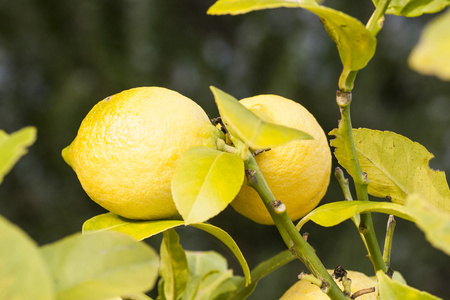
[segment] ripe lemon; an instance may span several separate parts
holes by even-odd
[[[301,140],[293,141],[257,155],[256,160],[264,176],[276,199],[282,201],[286,206],[289,217],[293,220],[300,218],[315,208],[326,192],[329,183],[331,170],[331,152],[324,132],[312,114],[307,111],[303,106],[291,100],[275,95],[261,95],[243,99],[239,102],[261,117],[271,122],[301,130],[313,136],[314,140]],[[262,201],[256,191],[244,184],[239,193],[231,205],[237,212],[258,223],[265,224],[274,224]]]
[[[280,299],[281,300],[329,300],[330,298],[326,294],[321,291],[319,287],[305,280],[300,280],[288,289]],[[359,272],[353,271],[347,271],[347,277],[351,279],[351,290],[352,294],[360,290],[369,288],[374,287],[377,289],[377,282],[376,278],[370,278],[364,274]],[[377,291],[370,293],[362,295],[357,298],[359,300],[376,300],[378,292]],[[335,280],[340,288],[343,289],[342,282]],[[331,275],[334,270],[328,270]]]
[[[109,211],[130,219],[160,219],[178,215],[171,193],[171,179],[179,157],[188,149],[194,146],[204,146],[215,147],[216,140],[220,133],[211,123],[203,109],[190,99],[176,92],[160,87],[143,87],[127,90],[107,98],[96,104],[82,122],[77,135],[73,142],[62,151],[63,158],[75,171],[82,186],[90,198]]]

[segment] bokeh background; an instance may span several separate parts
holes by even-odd
[[[178,91],[199,103],[212,119],[218,115],[209,86],[213,85],[239,98],[266,93],[278,94],[297,101],[309,109],[327,132],[337,126],[339,110],[335,102],[337,83],[342,68],[335,45],[331,42],[317,17],[300,9],[280,9],[256,12],[240,16],[207,16],[206,11],[214,0],[17,0],[0,2],[0,128],[10,133],[28,125],[37,126],[39,138],[0,186],[0,213],[21,227],[40,244],[52,242],[80,230],[85,220],[104,211],[87,197],[70,167],[65,164],[60,155],[61,150],[72,141],[83,118],[97,101],[128,88],[140,86],[162,86]],[[422,144],[435,155],[430,165],[450,173],[450,83],[418,74],[408,68],[407,57],[420,35],[422,28],[433,16],[425,16],[411,19],[389,15],[379,35],[377,53],[369,64],[357,77],[352,108],[353,126],[394,131]],[[410,285],[427,291],[449,300],[450,258],[431,247],[414,224],[398,219],[393,245],[392,267],[402,273]],[[309,240],[328,269],[337,265],[371,274],[373,270],[353,224],[348,221],[333,228],[322,228],[311,223],[304,228],[310,233]],[[258,225],[242,217],[229,208],[210,222],[228,231],[240,246],[251,267],[285,248],[274,227]],[[293,262],[264,279],[250,299],[276,299],[297,280],[295,276],[306,268],[299,262]],[[189,228],[179,229],[183,246],[191,250],[216,250],[229,258],[230,265],[238,275],[241,271],[236,261],[219,242],[205,233]],[[354,16],[365,23],[374,8],[371,1],[339,0],[324,3]],[[323,203],[344,199],[334,177]],[[381,246],[383,244],[387,215],[373,214]],[[147,241],[158,249],[160,236]]]

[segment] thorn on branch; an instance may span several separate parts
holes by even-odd
[[[259,149],[255,150],[252,154],[254,158],[255,157],[260,154],[267,151],[268,151],[272,150],[270,148],[268,149]]]
[[[308,232],[304,232],[302,235],[302,239],[303,237],[304,241],[308,241],[307,240],[309,236],[309,233]]]
[[[212,124],[215,126],[219,124],[221,125],[220,128],[220,130],[226,134],[228,134],[229,133],[227,129],[226,128],[225,124],[223,122],[221,117],[219,117],[211,119]]]

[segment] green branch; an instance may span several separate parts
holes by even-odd
[[[276,199],[267,184],[253,156],[249,155],[245,165],[248,178],[248,185],[252,187],[259,194],[276,225],[286,245],[296,257],[300,259],[315,277],[322,282],[321,288],[333,300],[347,299],[343,293],[331,277],[311,246],[305,241],[288,216],[285,209],[284,204]]]

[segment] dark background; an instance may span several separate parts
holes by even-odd
[[[163,86],[177,91],[199,103],[211,118],[218,116],[209,86],[213,85],[239,98],[266,93],[278,94],[297,101],[313,113],[326,132],[337,126],[339,110],[335,102],[337,83],[342,68],[335,45],[331,42],[317,17],[300,9],[281,9],[262,11],[240,16],[207,16],[206,11],[214,0],[17,0],[0,2],[0,128],[10,133],[28,125],[37,126],[39,138],[0,186],[0,213],[21,227],[40,244],[49,243],[80,230],[85,220],[104,211],[87,197],[70,167],[65,164],[60,155],[61,150],[72,141],[83,118],[97,101],[128,88],[140,86]],[[377,53],[367,67],[358,74],[353,96],[352,114],[354,126],[394,131],[422,144],[436,156],[430,166],[450,172],[450,83],[418,74],[408,68],[407,57],[430,16],[411,18],[387,16],[384,29],[379,33]],[[450,258],[432,247],[414,224],[399,219],[393,245],[392,267],[402,273],[410,285],[449,299]],[[348,221],[333,228],[322,228],[311,223],[304,228],[310,233],[309,240],[328,268],[334,268],[337,264],[369,274],[374,273],[352,222]],[[274,227],[254,224],[229,208],[210,222],[229,232],[241,248],[251,267],[285,248]],[[294,262],[265,278],[250,299],[277,299],[296,279],[296,275],[306,268],[299,262]],[[214,238],[197,230],[186,228],[179,230],[183,247],[193,250],[216,250],[229,257],[230,266],[239,274],[240,268],[236,261]],[[324,4],[351,14],[365,23],[374,8],[371,1],[329,1]],[[322,203],[344,199],[333,177],[329,190]],[[383,242],[387,215],[373,214],[381,246]],[[154,237],[148,242],[158,249],[160,237]]]

